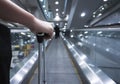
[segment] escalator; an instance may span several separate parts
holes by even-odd
[[[56,39],[52,41],[46,52],[46,78],[47,84],[82,84],[81,80],[71,60],[69,56],[69,54],[61,39],[59,38],[60,39]],[[29,84],[37,84],[38,80],[38,71],[36,70]]]

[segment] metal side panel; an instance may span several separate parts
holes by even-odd
[[[31,69],[36,61],[37,61],[38,56],[38,52],[36,51],[33,55],[23,66],[10,80],[10,84],[21,84],[25,78],[28,74]]]
[[[74,44],[71,42],[67,40],[62,35],[62,37],[64,40],[68,48],[73,55],[73,59],[74,59],[78,68],[77,68],[80,72],[80,74],[84,75],[82,76],[83,82],[85,84],[116,84],[110,77],[106,75],[103,71],[93,64],[92,63],[87,57],[84,53],[80,52],[79,54],[76,50],[77,50]],[[84,80],[83,78],[84,76]]]

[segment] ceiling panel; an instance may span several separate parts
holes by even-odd
[[[71,21],[72,21],[69,25],[70,28],[83,28],[85,24],[86,26],[91,20],[92,18],[93,20],[92,16],[94,11],[96,11],[104,2],[101,0],[79,0],[75,3],[77,3],[75,10],[74,8],[75,11],[73,17]],[[74,6],[73,4],[72,8]]]

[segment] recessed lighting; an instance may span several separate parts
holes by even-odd
[[[56,11],[59,11],[59,9],[56,9]]]
[[[97,31],[97,34],[101,34],[102,32],[103,31],[99,31],[98,33]]]
[[[64,24],[67,25],[67,23]]]
[[[83,12],[81,13],[81,17],[83,17],[87,14],[84,12]]]
[[[109,0],[104,0],[102,1],[107,2]]]
[[[56,25],[59,25],[59,23],[56,23]]]
[[[69,15],[67,14],[65,18],[65,20],[68,20],[69,19]]]
[[[106,51],[109,52],[111,50],[108,48],[106,48]]]
[[[93,14],[96,14],[96,12],[93,12]]]
[[[56,15],[54,19],[56,21],[60,21],[61,19],[58,14],[57,12]]]
[[[84,27],[88,27],[88,25],[84,25]]]
[[[103,13],[100,13],[99,12],[98,17],[103,15],[101,14]]]
[[[23,32],[21,32],[22,35],[27,35]]]
[[[85,31],[84,34],[87,34],[88,32],[89,31]]]
[[[64,12],[61,13],[64,14]]]
[[[102,11],[103,10],[106,8],[102,7]]]
[[[75,36],[73,35],[69,36],[72,38]]]
[[[57,1],[54,3],[57,5],[60,3]]]
[[[45,5],[43,5],[43,8],[45,8]]]
[[[47,11],[48,10],[44,10],[45,14]]]
[[[60,14],[56,13],[56,17],[57,16]]]
[[[43,0],[39,0],[42,2],[43,2]]]
[[[83,36],[84,35],[80,34],[79,37]]]
[[[96,46],[95,42],[94,44],[93,42],[93,46]]]
[[[66,28],[66,25],[64,25],[64,28]]]
[[[95,15],[92,16],[95,17]]]

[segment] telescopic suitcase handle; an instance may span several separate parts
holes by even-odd
[[[45,51],[44,47],[45,49],[44,39],[47,34],[43,33],[39,33],[35,36],[37,37],[38,45],[38,84],[42,84],[46,84],[45,69],[45,52],[44,49]],[[43,70],[44,72],[43,71],[44,74],[42,78],[42,72],[41,74],[42,69],[41,71],[42,67],[41,69],[42,65],[40,64],[43,64]],[[41,60],[42,58],[43,56],[43,63]],[[42,49],[42,53],[41,51]],[[42,57],[40,56],[42,55]],[[41,79],[42,79],[42,80],[41,81]],[[42,82],[43,82],[44,83],[42,83]]]
[[[45,37],[49,37],[49,35],[45,33],[39,33],[35,36],[37,36],[37,39],[38,43],[42,43]]]
[[[40,66],[41,63],[40,58],[41,60],[40,51],[40,44],[44,43],[43,44],[43,56],[44,54],[43,58],[44,70],[44,75],[43,80],[44,78],[43,83],[46,84],[46,80],[45,73],[46,69],[45,68],[45,55],[44,48],[45,50],[44,38],[49,37],[49,34],[43,33],[39,33],[35,36],[37,37],[38,45],[38,56],[39,54],[38,59],[38,84],[41,84],[41,78],[40,74],[41,70],[40,68],[41,64]],[[59,37],[59,33],[60,31],[58,26],[55,26],[54,29],[55,34],[55,38],[58,38]]]

